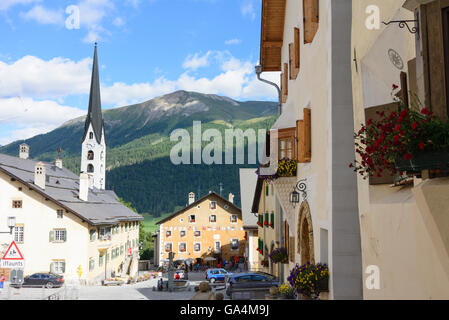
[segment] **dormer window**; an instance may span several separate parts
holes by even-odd
[[[189,218],[189,222],[191,223],[195,223],[195,215],[190,215]]]
[[[93,139],[94,135],[93,132],[90,132],[89,135],[89,139]]]
[[[237,215],[231,215],[231,220],[230,218],[231,223],[237,223]]]
[[[94,160],[94,152],[92,151],[88,151],[87,158],[89,160]]]
[[[216,203],[217,202],[214,201],[210,202],[210,208],[211,210],[215,210],[216,208]]]

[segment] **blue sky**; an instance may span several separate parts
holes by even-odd
[[[224,95],[239,100],[276,100],[276,90],[256,80],[253,69],[259,57],[261,0],[0,0],[0,145],[19,139],[23,139],[52,130],[66,121],[86,113],[94,42],[98,42],[103,109],[112,108],[140,102],[180,89]],[[279,73],[266,73],[263,77],[278,82]]]

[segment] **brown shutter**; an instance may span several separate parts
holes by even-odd
[[[311,109],[308,108],[304,108],[304,155],[306,163],[311,161]]]
[[[319,0],[303,0],[303,4],[304,26],[304,43],[311,43],[313,40],[318,29],[319,23]]]
[[[448,1],[437,0],[422,6],[422,12],[424,24],[422,28],[423,55],[424,65],[426,100],[425,105],[430,108],[438,117],[447,118],[448,113],[447,109],[445,63],[445,55],[443,31],[442,5]]]
[[[302,120],[297,120],[296,125],[298,146],[297,147],[297,159],[299,163],[305,163],[305,153],[304,144],[305,146],[304,139],[304,121]]]
[[[293,237],[289,237],[289,252],[290,262],[294,262],[295,254],[295,238]]]
[[[416,110],[418,106],[418,103],[416,99],[418,94],[417,74],[416,63],[416,58],[413,59],[409,61],[408,62],[408,75],[409,75],[408,79],[409,97],[409,108]]]
[[[289,46],[289,76],[290,80],[294,80],[296,77],[294,73],[295,70],[294,65],[294,43],[290,43]]]
[[[299,28],[294,28],[294,54],[295,52],[294,60],[295,64],[296,74],[299,74],[300,64],[300,32]]]
[[[288,93],[288,63],[284,63],[284,69],[282,75],[281,73],[282,79],[282,87],[283,91],[282,98],[282,103],[284,103],[287,101]]]

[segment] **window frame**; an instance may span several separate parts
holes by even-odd
[[[23,200],[12,200],[12,209],[22,209],[23,207]]]
[[[169,253],[169,252],[173,252],[173,243],[171,242],[165,242],[164,245],[164,252]],[[170,245],[170,250],[167,250],[167,245]]]
[[[201,252],[201,242],[194,242],[194,247],[193,245],[194,252]],[[198,244],[199,248],[198,250],[195,249]]]
[[[14,240],[17,243],[24,243],[24,224],[16,224],[13,230]],[[21,231],[18,230],[18,228],[21,228]],[[22,239],[21,241],[20,239],[20,234]]]
[[[183,253],[187,252],[187,242],[179,242],[178,245],[178,252]],[[181,249],[181,245],[185,245],[183,246],[185,247],[183,252]]]
[[[230,250],[233,251],[238,251],[240,248],[239,239],[237,238],[234,238],[230,239]],[[233,242],[236,241],[237,245],[237,246],[235,249],[233,246]]]
[[[212,223],[216,223],[217,221],[217,215],[215,214],[210,214],[209,217],[209,222]],[[216,217],[214,219],[214,221],[212,221],[212,217]]]

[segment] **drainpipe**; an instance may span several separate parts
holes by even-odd
[[[258,80],[273,86],[277,89],[278,93],[278,106],[279,115],[281,115],[282,111],[281,91],[279,87],[276,83],[263,79],[260,76],[262,72],[262,66],[258,64],[255,68],[255,71],[257,75]],[[283,219],[283,213],[282,208],[279,204],[280,211],[279,209],[280,221],[279,226],[280,230],[279,234],[280,242],[281,246],[284,240],[284,238],[282,225]],[[284,282],[284,267],[281,263],[282,267],[280,267],[280,283],[283,284]]]
[[[281,94],[281,91],[278,85],[275,83],[261,78],[260,76],[262,72],[262,67],[261,65],[257,65],[255,68],[255,71],[257,75],[258,80],[273,86],[277,89],[278,93],[278,103],[279,109],[278,107],[279,115],[282,113]]]

